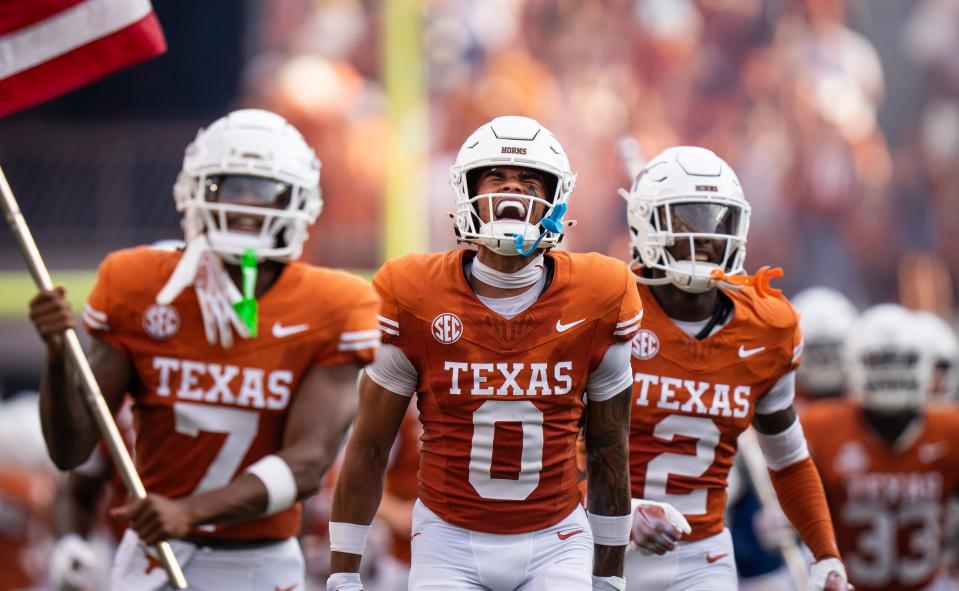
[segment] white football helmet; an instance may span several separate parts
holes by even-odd
[[[245,109],[232,112],[199,131],[195,139],[186,149],[182,168],[173,190],[178,211],[183,213],[183,225],[187,241],[205,232],[213,250],[235,264],[247,249],[255,251],[259,259],[289,261],[299,257],[310,226],[322,210],[322,199],[319,187],[320,163],[313,150],[295,128],[279,115],[259,109]],[[230,218],[258,219],[260,223],[238,229],[230,227]],[[228,195],[243,196],[243,202],[230,202]],[[248,199],[251,193],[255,198],[254,203]]]
[[[921,311],[916,313],[926,336],[926,344],[929,348],[933,357],[934,375],[930,392],[932,398],[942,401],[955,400],[959,394],[959,341],[952,327],[941,317],[931,312]]]
[[[566,209],[575,181],[565,150],[549,130],[531,118],[516,116],[502,116],[494,119],[471,134],[460,149],[450,172],[450,182],[454,191],[455,207],[453,214],[455,232],[459,240],[483,245],[500,254],[517,256],[519,248],[530,249],[540,240],[537,247],[541,249],[553,248],[561,241],[564,222],[560,221]],[[475,187],[475,174],[482,169],[495,166],[519,166],[543,171],[555,179],[554,187],[547,187],[547,195],[540,196],[499,193],[478,195],[471,194]],[[525,200],[525,220],[498,219],[492,205],[497,197],[507,197],[513,200]],[[544,220],[530,220],[534,202],[545,205]],[[490,220],[484,222],[479,216],[478,203],[487,200]]]
[[[854,324],[847,339],[845,348],[849,374],[850,388],[855,395],[860,396],[864,406],[877,411],[890,412],[919,409],[925,403],[932,377],[933,363],[930,348],[925,345],[925,332],[915,329],[919,321],[916,314],[897,304],[882,304],[866,310]]]
[[[801,391],[812,396],[844,394],[847,390],[846,366],[843,361],[843,345],[859,313],[854,304],[838,291],[824,287],[812,287],[801,292],[792,299],[793,306],[799,314],[804,343],[803,358],[797,372],[797,380]]]
[[[702,147],[682,146],[667,149],[649,161],[636,178],[629,192],[622,192],[628,203],[627,210],[634,262],[639,262],[646,270],[657,269],[664,273],[664,277],[639,276],[636,280],[651,285],[672,283],[679,288],[692,293],[702,293],[718,285],[711,272],[718,269],[729,275],[743,274],[750,211],[737,176],[728,164],[711,151]],[[722,242],[719,263],[696,259],[702,254],[702,242]],[[676,248],[682,249],[679,257],[674,254]]]

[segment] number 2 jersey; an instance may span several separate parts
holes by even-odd
[[[764,399],[784,377],[797,367],[803,349],[797,314],[784,297],[761,297],[751,288],[724,292],[735,306],[728,324],[700,341],[686,333],[667,316],[647,286],[638,285],[645,311],[643,326],[634,339],[632,364],[634,372],[633,405],[631,413],[630,460],[631,496],[670,503],[688,519],[693,533],[683,538],[691,542],[718,534],[723,531],[727,494],[727,477],[737,450],[739,435],[748,428],[757,409],[768,414],[789,406],[792,396]]]
[[[415,390],[423,429],[418,495],[422,502],[443,520],[468,530],[502,534],[528,532],[549,527],[569,515],[580,501],[575,444],[583,411],[586,382],[613,343],[628,343],[638,328],[643,313],[632,276],[623,262],[597,254],[547,253],[546,264],[553,266],[552,280],[536,302],[510,320],[485,307],[470,287],[464,269],[473,251],[460,250],[430,255],[410,255],[388,262],[372,281],[383,302],[380,323],[384,343],[397,346],[416,370],[419,382]],[[619,387],[629,386],[625,364]]]
[[[802,418],[811,454],[820,472],[836,531],[838,545],[849,571],[850,581],[860,591],[888,590],[913,591],[926,588],[942,570],[944,550],[948,534],[946,516],[948,500],[959,492],[959,412],[949,408],[926,408],[920,422],[909,427],[895,444],[888,444],[867,422],[858,403],[852,400],[816,401],[805,408]]]
[[[156,305],[155,298],[179,262],[181,253],[142,247],[112,253],[102,262],[95,285],[82,315],[89,334],[128,355],[136,370],[131,390],[136,437],[135,452],[136,466],[147,491],[177,498],[224,486],[255,461],[281,449],[287,414],[303,378],[312,367],[346,364],[365,364],[371,361],[379,341],[376,317],[379,299],[365,281],[346,273],[295,262],[288,263],[272,287],[259,300],[258,337],[249,339],[237,338],[232,348],[208,344],[195,290],[186,289],[168,306]],[[194,534],[222,539],[278,539],[298,535],[301,509],[300,504],[270,516],[238,523],[201,527]]]

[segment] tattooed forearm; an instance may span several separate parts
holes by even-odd
[[[587,499],[589,511],[594,514],[611,516],[628,515],[630,511],[628,448],[631,389],[628,388],[611,399],[601,402],[589,402],[586,427],[587,473]],[[625,545],[616,547],[597,545],[594,551],[594,574],[598,576],[622,576]]]

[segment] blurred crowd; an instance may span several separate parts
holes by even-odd
[[[959,154],[959,71],[953,58],[959,43],[959,3],[953,0],[898,3],[845,0],[608,0],[587,3],[567,0],[424,0],[422,37],[426,59],[429,138],[430,249],[450,245],[448,168],[463,137],[488,119],[506,113],[532,116],[554,131],[567,147],[578,179],[570,215],[582,222],[569,237],[569,248],[626,255],[625,207],[615,191],[630,182],[616,147],[619,139],[632,136],[648,156],[674,144],[697,144],[713,149],[736,168],[753,209],[748,262],[751,269],[768,263],[785,267],[788,294],[813,283],[841,288],[859,303],[902,298],[915,306],[951,313],[954,272],[959,268],[959,215],[949,203],[959,192],[950,168]],[[262,26],[247,72],[245,103],[275,109],[304,131],[321,156],[327,208],[307,254],[316,261],[358,267],[376,267],[383,247],[370,237],[381,236],[387,100],[380,79],[383,19],[378,3],[360,0],[281,0],[263,7]],[[886,107],[888,77],[905,77],[912,93]],[[895,34],[875,46],[862,32],[893,18]],[[895,72],[884,67],[879,50],[899,58]]]

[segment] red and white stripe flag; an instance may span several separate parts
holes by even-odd
[[[159,23],[148,0],[8,0],[0,2],[0,117],[56,97],[99,79],[113,72],[163,53],[166,49],[166,43]]]

